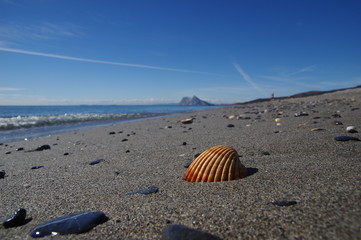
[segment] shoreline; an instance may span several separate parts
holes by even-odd
[[[163,230],[168,224],[180,224],[212,234],[224,239],[360,239],[361,206],[360,199],[361,141],[338,142],[333,139],[337,136],[346,135],[361,138],[361,89],[353,89],[316,96],[226,107],[143,120],[75,131],[29,141],[15,142],[0,146],[0,170],[6,170],[6,177],[0,180],[1,202],[0,215],[2,219],[18,208],[25,208],[32,220],[23,226],[8,229],[0,228],[0,238],[5,239],[32,239],[27,235],[35,226],[54,218],[80,211],[102,211],[109,217],[108,221],[95,227],[87,233],[61,236],[55,236],[59,239],[161,239]],[[217,145],[226,145],[234,147],[240,156],[240,160],[252,174],[242,179],[227,182],[207,183],[190,183],[182,180],[186,169],[183,164],[194,159],[194,155]],[[128,195],[126,194],[151,185],[159,187],[159,191],[149,195]],[[295,205],[282,207],[269,204],[278,201],[296,201]],[[26,152],[47,143],[52,149],[38,152]],[[359,133],[346,133],[345,128],[352,125],[356,127]],[[183,124],[179,121],[193,117],[193,124]],[[98,164],[88,165],[92,160],[105,159]],[[45,166],[39,169],[30,169],[37,165]],[[293,116],[303,112],[309,115]],[[325,130],[310,131],[315,128]],[[335,121],[343,122],[336,126]],[[228,118],[232,115],[237,115],[232,119]],[[277,123],[274,118],[281,118]]]

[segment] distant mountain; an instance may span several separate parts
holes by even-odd
[[[179,105],[188,106],[211,106],[215,105],[202,100],[195,96],[191,97],[193,98],[187,97],[183,97],[181,101],[180,100]]]

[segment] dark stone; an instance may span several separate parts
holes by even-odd
[[[334,139],[337,141],[361,141],[359,138],[350,136],[336,136]]]
[[[351,111],[359,110],[361,108],[356,107],[354,108],[352,108]]]
[[[301,112],[299,113],[295,113],[294,115],[295,117],[308,116],[309,114],[305,112]]]
[[[0,179],[5,178],[5,174],[6,174],[5,170],[1,170],[3,171],[0,171]]]
[[[191,164],[193,161],[188,161],[186,162],[182,165],[186,168],[188,168]]]
[[[3,226],[6,228],[8,228],[20,226],[26,224],[24,223],[28,223],[25,221],[26,215],[26,210],[22,208],[21,208],[17,210],[9,216],[3,221]]]
[[[11,154],[11,151],[7,152],[4,154]]]
[[[126,153],[129,153],[130,151],[131,150],[126,150]]]
[[[40,146],[33,150],[28,151],[30,152],[39,151],[50,150],[51,149],[50,145],[43,145],[41,146]]]
[[[194,158],[196,158],[200,155],[202,154],[200,153],[198,153],[194,155]]]
[[[146,195],[158,192],[159,188],[155,186],[151,186],[143,188],[142,189],[131,192],[128,192],[127,195],[136,194],[142,194]]]
[[[183,225],[177,224],[171,224],[166,227],[163,232],[162,239],[163,240],[186,240],[184,239],[191,240],[223,240],[217,236],[199,230],[193,229]]]
[[[120,170],[116,170],[115,173],[117,175],[118,175],[122,172]]]
[[[69,153],[64,153],[64,157],[65,156],[69,155]]]
[[[265,151],[266,152],[262,152],[263,155],[268,155],[266,156],[270,155],[270,153]]]
[[[100,211],[88,211],[84,212],[79,212],[68,215],[51,220],[35,227],[29,234],[30,236],[35,238],[38,237],[43,237],[48,235],[52,235],[52,236],[56,235],[77,234],[84,233],[90,231],[94,227],[107,221],[108,217],[104,213]]]
[[[232,124],[228,124],[227,127],[231,128],[234,127],[236,127]]]
[[[337,118],[341,118],[341,115],[339,114],[333,114],[332,117]]]
[[[276,202],[271,202],[271,204],[278,206],[289,206],[297,204],[297,202],[295,201],[274,201]]]
[[[31,167],[31,169],[38,169],[44,167],[43,165],[38,165]]]
[[[183,142],[182,144],[183,146],[187,145],[187,142]]]
[[[21,151],[25,149],[21,147],[22,148],[17,148],[16,151]]]
[[[343,125],[343,123],[339,121],[334,121],[335,125]]]
[[[104,161],[106,159],[97,159],[95,160],[94,160],[89,163],[90,165],[94,165]]]
[[[123,142],[128,141],[129,140],[125,138],[125,139],[120,140]]]
[[[111,131],[113,132],[109,132],[109,135],[113,135],[117,133],[115,132]]]

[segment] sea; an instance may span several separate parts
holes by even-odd
[[[24,140],[30,140],[76,130],[116,124],[126,122],[172,115],[221,107],[223,106],[192,106],[170,105],[82,105],[74,106],[0,106],[0,143],[6,143]]]

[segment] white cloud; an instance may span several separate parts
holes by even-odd
[[[21,91],[26,89],[20,88],[0,88],[0,91]]]

